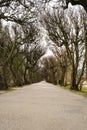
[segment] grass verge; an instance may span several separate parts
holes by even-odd
[[[85,87],[83,86],[81,91],[70,90],[70,85],[65,86],[67,87],[62,86],[64,87],[61,87],[72,92],[83,96],[87,98],[87,87]]]

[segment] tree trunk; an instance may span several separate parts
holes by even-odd
[[[66,67],[62,68],[62,73],[60,81],[59,85],[60,84],[61,86],[65,86],[65,85],[64,81],[66,72]]]
[[[75,69],[74,66],[72,71],[71,78],[71,85],[70,89],[73,90],[77,90],[78,91],[79,90],[77,82],[77,78],[76,80],[77,76],[77,74]]]
[[[86,29],[85,36],[86,34],[85,39],[85,55],[86,67],[86,81],[87,79],[87,25],[85,25]]]
[[[6,67],[7,66],[3,65],[2,70],[2,76],[3,88],[1,89],[5,89],[3,90],[8,89],[8,87],[6,75]]]
[[[24,77],[24,84],[27,84],[28,82],[26,76],[27,68],[25,66]]]
[[[62,86],[64,86],[64,77],[65,77],[63,73],[60,80],[59,79],[59,84]]]

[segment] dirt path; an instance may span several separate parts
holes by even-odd
[[[45,82],[42,82],[28,86],[25,87],[18,90],[3,94],[0,95],[0,130],[87,130],[87,99],[79,95],[76,95],[70,92],[57,87],[53,85],[49,84]]]

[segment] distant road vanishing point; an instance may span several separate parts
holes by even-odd
[[[79,95],[74,94],[69,91],[62,89],[60,87],[56,87],[56,86],[45,82],[44,80],[43,82],[37,83],[32,85],[26,86],[17,90],[6,93],[0,95],[0,130],[87,130],[87,99]]]

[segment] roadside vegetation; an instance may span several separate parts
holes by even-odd
[[[71,91],[70,89],[70,85],[65,86],[67,87],[62,86],[62,88],[60,85],[61,88],[68,90],[72,92],[76,94],[81,95],[87,98],[87,86],[83,86],[81,90],[79,91],[73,90]],[[58,86],[58,87],[59,87],[59,86]]]

